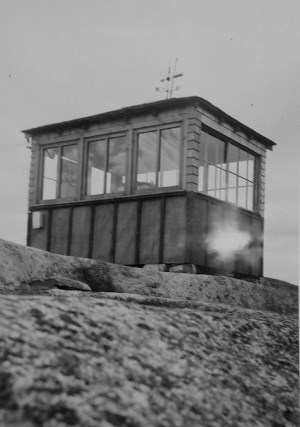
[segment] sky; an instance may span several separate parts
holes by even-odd
[[[277,143],[272,152],[267,152],[265,224],[264,275],[298,284],[299,270],[299,196],[300,70],[300,2],[295,0],[38,0],[0,0],[0,52],[1,56],[0,79],[0,238],[23,244],[26,240],[28,181],[30,153],[21,130],[50,123],[82,117],[129,106],[163,99],[165,94],[154,91],[178,57],[177,72],[184,74],[175,97],[200,96],[243,123]]]

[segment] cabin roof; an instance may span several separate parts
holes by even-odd
[[[255,138],[269,149],[272,150],[272,146],[276,145],[276,143],[235,119],[203,98],[196,96],[189,96],[191,97],[174,98],[136,105],[98,114],[94,115],[61,122],[49,124],[21,131],[26,135],[33,136],[49,131],[60,129],[60,130],[74,126],[91,124],[100,120],[106,120],[132,116],[152,111],[156,111],[167,110],[167,108],[188,106],[203,107],[219,116],[221,119],[225,120],[232,125],[239,128],[249,135],[253,135]]]

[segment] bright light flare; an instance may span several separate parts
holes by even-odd
[[[235,253],[244,249],[248,246],[251,240],[251,237],[249,233],[240,231],[230,228],[227,228],[218,230],[213,233],[208,237],[207,242],[209,252],[214,252],[218,254],[221,258],[227,259],[231,258]]]

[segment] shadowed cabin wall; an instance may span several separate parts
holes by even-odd
[[[186,228],[186,194],[177,195],[171,194],[167,196],[161,195],[152,197],[142,196],[129,201],[118,199],[110,203],[96,202],[79,207],[72,203],[67,207],[49,207],[38,210],[42,212],[44,225],[41,229],[31,229],[29,245],[42,249],[66,255],[89,257],[122,264],[133,265],[148,263],[175,262],[185,262]]]
[[[223,269],[245,274],[262,275],[262,245],[265,165],[265,147],[243,131],[223,121],[212,112],[200,107],[185,106],[168,109],[168,111],[153,111],[136,115],[112,118],[100,122],[73,126],[67,129],[58,129],[43,133],[33,139],[29,187],[29,203],[28,244],[35,247],[62,254],[94,258],[126,265],[191,263],[211,268]],[[210,129],[261,156],[259,168],[259,183],[257,196],[258,213],[251,212],[197,192],[198,188],[198,174],[201,133],[206,129]],[[134,144],[136,144],[136,132],[164,124],[178,124],[182,125],[181,181],[179,190],[170,192],[166,189],[161,189],[152,194],[134,195],[135,160],[133,154]],[[84,196],[84,185],[83,172],[85,139],[95,136],[109,135],[119,133],[126,134],[128,141],[128,170],[126,195],[122,197],[92,197]],[[72,200],[41,201],[42,165],[42,146],[66,142],[75,140],[79,146],[79,165],[78,178],[79,182],[76,197]],[[240,253],[233,259],[224,261],[207,249],[207,237],[218,223],[221,227],[229,223],[234,216],[238,229],[251,233],[253,249],[250,262],[248,253]],[[43,216],[43,227],[39,229],[31,229],[31,212],[39,210]]]
[[[179,192],[167,195],[141,196],[126,201],[119,199],[107,203],[97,201],[79,207],[73,203],[66,207],[48,207],[40,210],[43,215],[44,226],[40,229],[31,230],[29,244],[34,247],[66,255],[86,257],[128,265],[134,265],[164,263],[168,264],[185,263],[192,263],[213,269],[222,269],[243,274],[262,275],[262,253],[261,238],[263,221],[259,216],[238,208],[234,208],[207,196],[193,193]],[[251,253],[251,261],[248,253],[239,253],[236,258],[223,262],[217,254],[209,252],[206,239],[209,234],[214,232],[216,224],[222,228],[233,218],[240,230],[249,232],[252,236],[254,249]]]

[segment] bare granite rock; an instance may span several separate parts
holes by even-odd
[[[91,288],[85,283],[65,277],[58,275],[56,275],[51,277],[42,279],[35,279],[30,281],[30,287],[34,294],[41,290],[47,290],[56,288],[66,290],[72,290],[91,291]]]
[[[297,316],[258,311],[207,304],[207,310],[151,306],[141,304],[144,297],[138,296],[129,303],[124,296],[122,301],[105,298],[105,294],[76,293],[82,298],[58,289],[58,296],[11,295],[2,297],[0,303],[0,383],[0,424],[6,427],[25,426],[59,427],[66,426],[105,427],[120,426],[129,427],[160,427],[239,426],[243,427],[298,426],[298,349]]]
[[[299,425],[299,375],[298,304],[297,287],[286,283],[263,278],[257,283],[218,276],[168,273],[147,269],[130,268],[92,260],[57,255],[0,240],[0,425],[4,427],[203,427],[290,427]]]
[[[151,297],[158,297],[183,300],[187,302],[201,301],[210,302],[216,302],[253,309],[273,311],[283,313],[296,313],[298,309],[298,287],[293,285],[272,279],[260,279],[257,283],[233,278],[232,277],[160,272],[153,269],[147,269],[128,267],[95,260],[63,256],[0,240],[0,293],[11,294],[37,293],[37,280],[42,285],[39,289],[52,289],[56,282],[58,288],[60,282],[67,281],[72,289],[82,289],[86,285],[86,290],[90,289],[95,292],[112,292],[136,294]]]

